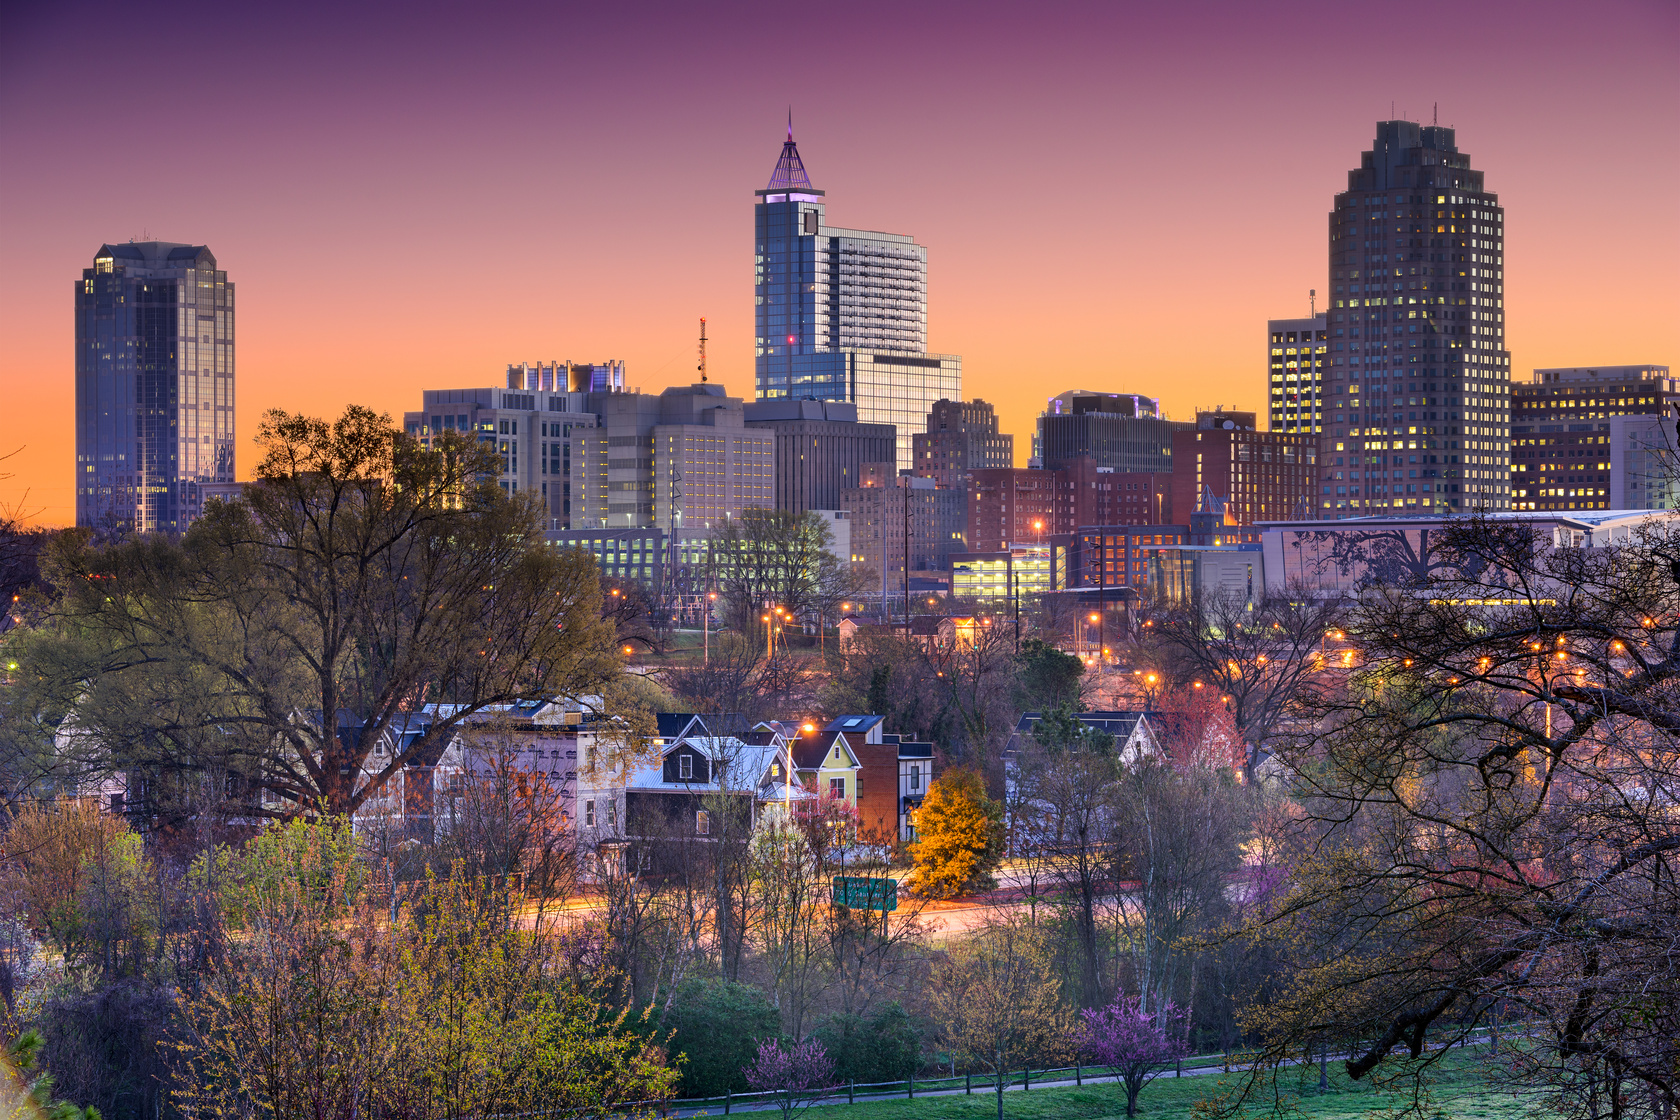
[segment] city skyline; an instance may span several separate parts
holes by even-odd
[[[604,13],[575,17],[510,10],[469,26],[423,11],[386,41],[382,22],[354,15],[330,44],[245,16],[219,15],[184,33],[225,95],[197,110],[216,191],[186,191],[162,174],[179,156],[168,144],[125,155],[123,190],[91,170],[86,145],[127,76],[87,70],[87,57],[164,40],[119,8],[106,20],[16,16],[0,53],[0,193],[10,220],[0,224],[0,372],[8,389],[0,426],[0,498],[56,525],[74,518],[73,337],[64,290],[100,242],[165,239],[208,245],[241,287],[237,461],[248,471],[257,418],[268,406],[331,416],[352,400],[400,416],[427,386],[496,384],[507,363],[565,353],[624,358],[630,384],[651,392],[691,382],[696,318],[710,320],[712,380],[745,397],[753,378],[752,267],[741,239],[741,194],[761,186],[790,99],[803,152],[853,228],[910,230],[930,250],[928,351],[964,355],[964,397],[992,400],[1021,462],[1044,398],[1069,386],[1158,396],[1175,420],[1216,404],[1266,411],[1266,369],[1255,343],[1268,320],[1306,312],[1308,288],[1327,306],[1324,219],[1374,121],[1402,118],[1453,126],[1511,216],[1505,327],[1513,381],[1539,367],[1675,361],[1680,282],[1671,263],[1680,228],[1665,186],[1680,176],[1675,11],[1659,4],[1622,4],[1595,11],[1536,4],[1518,25],[1495,7],[1464,13],[1450,42],[1413,15],[1369,49],[1370,16],[1351,23],[1329,5],[1265,14],[1214,4],[1124,17],[1069,6],[1029,22],[983,9],[951,28],[932,13],[877,15],[909,47],[932,51],[922,70],[849,60],[871,18],[840,28],[796,81],[730,74],[731,64],[780,41],[743,11],[722,14],[702,61],[690,50],[696,16],[674,13],[658,30]],[[590,47],[629,82],[566,89],[509,107],[544,42]],[[324,314],[328,262],[368,271],[352,315]],[[1288,174],[1237,179],[1221,169],[1269,155],[1283,130],[1291,139]],[[1559,151],[1576,135],[1592,136],[1595,172],[1559,175]],[[1290,75],[1276,64],[1297,53],[1314,64]],[[1141,151],[1162,173],[1135,173]]]

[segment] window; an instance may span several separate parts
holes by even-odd
[[[594,827],[596,823],[595,814],[595,800],[586,800],[584,805],[585,825],[589,827]]]
[[[919,764],[911,764],[909,774],[909,787],[911,791],[919,791],[920,787],[921,773]]]
[[[679,778],[682,780],[691,780],[693,776],[693,759],[691,754],[684,753],[679,756]]]
[[[609,826],[615,826],[617,823],[617,805],[616,798],[608,800],[606,804],[607,810],[607,822]]]
[[[696,834],[702,836],[709,835],[709,813],[705,810],[698,810],[696,813]]]
[[[835,777],[830,779],[829,786],[830,797],[837,800],[845,799],[846,793],[846,779],[843,777]]]

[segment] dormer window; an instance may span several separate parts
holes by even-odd
[[[777,762],[772,764],[771,771],[771,775],[773,779],[778,779],[782,776],[779,762]]]
[[[678,764],[679,778],[684,781],[691,780],[693,776],[693,756],[687,753],[679,755]]]

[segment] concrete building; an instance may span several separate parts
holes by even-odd
[[[500,459],[499,486],[508,493],[537,493],[548,508],[548,529],[565,530],[572,524],[574,470],[585,436],[596,424],[596,416],[588,410],[587,393],[570,388],[569,370],[578,368],[565,363],[508,366],[506,388],[489,387],[423,390],[421,409],[403,414],[406,432],[427,447],[442,432],[463,432],[496,451]]]
[[[1074,534],[1070,557],[1068,586],[1117,590],[1130,588],[1142,594],[1149,586],[1150,562],[1162,548],[1190,544],[1190,528],[1184,525],[1138,524],[1123,525],[1080,526]]]
[[[834,401],[780,399],[751,402],[743,407],[747,427],[775,433],[775,508],[797,513],[812,509],[838,509],[842,491],[860,486],[862,465],[868,463],[897,460],[897,432],[893,425],[858,423],[856,404]]]
[[[657,528],[677,541],[699,539],[748,508],[770,508],[775,500],[775,432],[746,426],[741,398],[728,397],[720,384],[702,384],[667,389],[657,396],[639,392],[600,392],[587,395],[588,406],[599,418],[598,425],[584,441],[574,474],[581,474],[581,485],[574,484],[573,529]]]
[[[1328,359],[1328,312],[1307,318],[1268,320],[1268,356],[1270,407],[1269,431],[1291,433],[1319,433],[1322,429],[1322,398]]]
[[[1485,189],[1484,176],[1456,146],[1454,129],[1393,120],[1378,123],[1375,142],[1335,198],[1329,221],[1330,365],[1318,464],[1320,516],[1330,519],[1399,512],[1420,514],[1504,510],[1510,505],[1510,356],[1505,344],[1503,301],[1504,212],[1497,195]]]
[[[949,555],[965,550],[966,495],[962,491],[937,488],[932,480],[907,476],[892,477],[892,463],[881,463],[866,471],[863,485],[842,493],[843,509],[850,514],[850,556],[854,570],[875,572],[880,578],[883,598],[890,603],[903,596],[907,558],[910,573],[945,570]]]
[[[1520,510],[1670,508],[1674,469],[1672,425],[1658,422],[1672,414],[1671,405],[1680,401],[1680,386],[1665,365],[1637,365],[1536,369],[1532,381],[1512,385],[1512,454],[1511,479],[1513,507]]]
[[[76,513],[77,525],[142,532],[181,533],[203,511],[205,485],[233,483],[235,471],[235,288],[206,246],[149,241],[101,245],[75,292]]]
[[[1066,460],[1058,469],[1016,468],[974,471],[967,486],[969,538],[971,551],[997,550],[1012,543],[1071,533],[1080,525],[1171,523],[1173,516],[1172,475],[1157,473],[1123,473],[1098,465],[1089,455]]]
[[[906,235],[843,228],[827,225],[825,192],[812,187],[790,129],[768,187],[755,193],[755,366],[757,397],[761,400],[802,399],[851,402],[861,423],[894,425],[897,435],[897,467],[904,471],[913,467],[911,437],[938,399],[961,400],[961,358],[955,355],[932,354],[927,351],[927,249]]]
[[[1259,521],[1311,516],[1315,509],[1317,437],[1310,432],[1257,431],[1254,412],[1198,412],[1194,430],[1173,433],[1172,509],[1183,511],[1194,509],[1208,491],[1222,499],[1237,524],[1250,525]]]
[[[959,600],[977,602],[995,609],[1018,608],[1024,613],[1029,609],[1033,597],[1048,592],[1062,590],[1067,587],[1070,548],[1068,538],[1039,543],[1019,544],[1002,550],[954,554],[950,559],[952,575],[952,596]]]
[[[965,486],[974,470],[1007,469],[1014,465],[1013,435],[999,433],[997,416],[992,405],[982,400],[966,401],[941,400],[934,403],[926,418],[926,431],[912,434],[912,449],[915,473],[921,477],[932,478],[938,487],[959,488]]]
[[[1050,399],[1039,419],[1034,454],[1042,468],[1054,470],[1079,457],[1090,457],[1096,465],[1121,473],[1165,474],[1172,470],[1172,432],[1193,429],[1194,424],[1165,420],[1157,399],[1134,394],[1118,394],[1071,390]]]

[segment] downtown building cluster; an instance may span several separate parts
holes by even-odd
[[[701,611],[709,581],[708,540],[751,509],[817,512],[831,531],[834,554],[880,580],[870,596],[884,609],[924,592],[985,601],[1031,592],[1092,589],[1145,598],[1193,589],[1261,547],[1262,525],[1675,507],[1672,435],[1660,421],[1680,395],[1665,365],[1535,370],[1531,380],[1514,380],[1505,334],[1505,210],[1448,127],[1379,121],[1374,142],[1331,201],[1324,311],[1266,322],[1266,404],[1260,412],[1216,407],[1176,421],[1147,393],[1073,388],[1046,399],[1024,468],[990,404],[963,396],[961,356],[928,351],[927,248],[908,235],[835,227],[789,132],[767,186],[754,193],[754,400],[707,380],[650,394],[630,387],[622,361],[511,363],[496,384],[424,390],[403,425],[422,444],[445,432],[466,433],[497,452],[501,487],[542,501],[552,544],[590,549],[608,574],[664,588],[674,609]],[[102,246],[77,287],[77,523],[135,531],[179,532],[234,481],[234,286],[206,246],[152,242]]]

